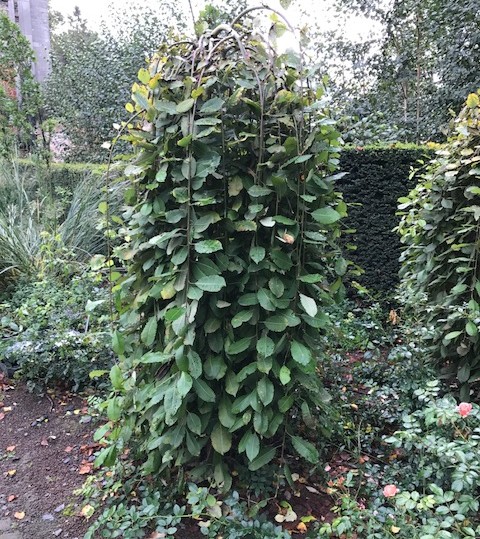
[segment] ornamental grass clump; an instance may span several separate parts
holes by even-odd
[[[196,462],[199,477],[214,477],[217,485],[230,486],[230,468],[244,464],[253,472],[284,454],[288,446],[313,463],[319,460],[318,450],[306,435],[298,435],[298,416],[294,427],[289,418],[293,409],[310,424],[328,421],[328,397],[316,368],[320,359],[316,342],[327,321],[322,307],[343,291],[341,277],[348,269],[337,243],[346,207],[334,185],[339,153],[339,133],[321,105],[322,87],[313,87],[307,80],[300,54],[275,52],[274,44],[238,18],[230,25],[222,25],[201,35],[196,42],[185,41],[162,49],[140,73],[127,108],[133,115],[124,138],[132,143],[135,155],[125,172],[131,183],[126,194],[127,208],[122,220],[124,244],[117,252],[128,272],[117,284],[121,328],[115,335],[115,349],[121,361],[111,371],[114,392],[107,406],[114,443],[100,454],[97,463],[111,463],[126,444],[144,473],[154,473]],[[269,36],[284,31],[286,26],[274,17]]]

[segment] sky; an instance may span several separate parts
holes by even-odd
[[[82,14],[93,28],[97,28],[102,18],[108,18],[108,7],[112,0],[50,0],[50,7],[66,15],[73,13],[75,6],[79,7]],[[328,20],[327,6],[332,3],[327,0],[300,0],[308,10],[308,24],[320,24],[331,27],[337,23],[332,19]],[[347,22],[346,31],[351,39],[362,41],[372,28],[371,21],[357,18]],[[283,12],[293,26],[300,25],[302,21],[296,9],[291,8],[286,10],[282,9],[278,0],[270,0],[265,2],[271,7]],[[190,13],[187,0],[170,0],[176,3],[183,12]],[[209,0],[192,0],[194,10],[198,13]],[[132,0],[114,0],[115,6],[122,7],[130,5]],[[136,3],[141,5],[143,3],[152,9],[155,5],[155,0],[145,0]],[[263,2],[253,0],[251,5],[258,5]]]

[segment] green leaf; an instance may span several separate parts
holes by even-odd
[[[450,341],[455,339],[462,334],[462,331],[451,331],[453,332],[449,332],[444,338],[445,341]]]
[[[269,357],[273,355],[275,346],[273,341],[270,337],[266,336],[262,336],[257,342],[256,347],[258,354],[264,357]]]
[[[291,375],[290,370],[287,366],[282,366],[279,373],[279,378],[282,385],[287,385],[291,380]]]
[[[102,370],[94,370],[89,372],[89,377],[90,379],[94,379],[99,378],[109,373],[109,371],[104,369]]]
[[[156,335],[157,331],[157,321],[155,315],[154,315],[149,318],[142,331],[141,336],[141,341],[147,346],[151,346],[155,340]]]
[[[155,102],[155,108],[160,112],[164,112],[168,114],[173,115],[177,114],[176,104],[170,101],[162,100],[160,100]]]
[[[193,135],[190,134],[180,139],[177,143],[178,146],[181,147],[185,147],[189,146],[192,140],[193,136]]]
[[[319,455],[318,451],[314,445],[300,437],[296,436],[292,436],[292,445],[299,455],[309,462],[316,465],[319,461]]]
[[[113,365],[110,371],[110,379],[113,387],[117,390],[121,390],[123,387],[123,374],[118,364],[114,364],[116,365]]]
[[[478,334],[478,330],[477,326],[474,322],[470,321],[466,323],[466,331],[469,336],[475,336]]]
[[[201,379],[197,379],[193,381],[193,386],[197,394],[202,401],[207,402],[216,402],[216,397],[215,393],[205,381]]]
[[[166,321],[172,322],[176,320],[182,316],[186,311],[187,310],[183,307],[172,307],[166,312],[164,317]]]
[[[199,289],[208,292],[218,292],[226,286],[226,281],[222,276],[214,275],[209,276],[205,276],[198,280],[195,284]]]
[[[223,249],[222,243],[218,240],[204,240],[195,244],[194,248],[198,253],[203,254],[210,254]]]
[[[254,198],[266,196],[272,192],[272,190],[266,187],[265,187],[258,185],[254,185],[248,189],[248,192],[250,196]]]
[[[140,92],[139,93],[138,91],[133,93],[132,97],[136,104],[137,103],[143,110],[147,110],[150,108],[150,104],[146,96]]]
[[[303,294],[300,294],[300,302],[302,306],[305,311],[309,316],[314,317],[317,315],[318,309],[317,305],[314,299],[307,296]]]
[[[191,432],[200,436],[202,432],[202,427],[201,420],[198,415],[190,411],[187,415],[187,426]]]
[[[264,406],[268,406],[273,400],[274,394],[274,387],[272,383],[268,378],[269,377],[263,376],[257,384],[257,393],[260,400],[264,405]]]
[[[252,342],[253,338],[251,337],[247,337],[238,341],[228,344],[226,348],[227,355],[236,355],[241,353],[247,350],[250,346]]]
[[[280,412],[285,413],[292,407],[295,401],[295,397],[291,394],[292,395],[286,395],[279,400],[278,403],[278,407]]]
[[[270,330],[276,332],[283,332],[288,326],[288,319],[284,316],[280,315],[276,315],[269,318],[265,321],[265,326]]]
[[[251,319],[253,315],[253,311],[241,311],[234,316],[231,321],[232,327],[236,328],[240,327],[243,323],[247,322]]]
[[[312,355],[310,350],[305,346],[297,341],[292,341],[291,347],[291,351],[292,357],[296,362],[304,366],[308,365],[312,360]]]
[[[337,211],[332,208],[327,206],[314,211],[312,214],[313,219],[319,223],[325,225],[333,224],[334,223],[341,219],[341,215]]]
[[[235,424],[237,417],[231,412],[232,404],[229,399],[223,398],[219,405],[219,409],[218,414],[220,422],[225,428],[230,429]]]
[[[266,251],[264,247],[251,247],[250,252],[249,254],[251,259],[257,264],[262,261],[265,257]]]
[[[189,98],[181,102],[182,103],[177,104],[176,109],[177,113],[184,113],[190,110],[193,106],[195,101],[193,98]]]
[[[260,440],[258,436],[255,432],[249,431],[247,437],[245,444],[245,449],[247,457],[251,463],[258,455],[260,450]]]
[[[200,113],[203,114],[211,114],[217,112],[221,110],[225,102],[223,99],[216,97],[211,99],[210,99],[204,103],[200,109]]]
[[[272,301],[270,296],[270,292],[265,289],[266,288],[262,288],[258,291],[257,295],[258,301],[262,308],[268,311],[275,311],[276,309]]]
[[[285,289],[283,282],[278,277],[274,277],[270,279],[268,284],[271,291],[274,295],[274,296],[278,298],[282,297],[283,294]]]
[[[250,471],[255,471],[261,468],[270,462],[275,456],[276,452],[276,448],[265,448],[260,451],[258,456],[251,462],[248,467]]]
[[[109,420],[112,421],[118,421],[122,415],[122,411],[118,397],[114,397],[108,400],[107,409],[107,415]]]
[[[202,364],[201,359],[197,352],[193,350],[189,350],[187,354],[188,362],[189,367],[188,368],[190,374],[193,378],[197,379],[202,373]]]
[[[222,455],[226,454],[230,450],[232,443],[232,439],[231,434],[221,423],[217,423],[213,429],[211,435],[211,440],[214,450],[218,453]]]
[[[180,377],[177,384],[177,389],[181,397],[185,397],[190,391],[193,385],[193,380],[191,376],[187,373],[185,372],[181,372]]]

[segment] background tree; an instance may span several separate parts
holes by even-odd
[[[18,26],[10,21],[6,14],[0,13],[0,153],[7,155],[11,153],[17,145],[25,149],[31,148],[35,139],[35,130],[41,103],[40,89],[32,74],[32,63],[34,59],[34,54],[28,40],[22,34]]]
[[[172,7],[164,3],[159,14],[148,8],[132,8],[125,10],[112,10],[108,22],[104,22],[98,32],[89,29],[78,8],[69,19],[69,26],[66,31],[52,34],[52,71],[45,93],[49,113],[58,119],[73,145],[68,158],[72,160],[90,160],[101,161],[106,159],[107,153],[102,148],[102,143],[113,138],[115,131],[113,126],[129,117],[123,105],[129,98],[131,82],[145,58],[152,54],[171,33],[173,27],[182,28],[178,15]]]
[[[427,139],[442,140],[450,117],[449,109],[459,112],[465,95],[480,87],[480,75],[476,67],[480,60],[480,29],[478,22],[479,0],[456,2],[449,0],[428,0],[422,3],[412,0],[395,0],[391,2],[354,0],[341,1],[336,3],[337,19],[345,21],[353,17],[362,16],[379,29],[359,46],[342,28],[326,32],[313,32],[314,49],[321,63],[325,64],[333,82],[333,103],[342,103],[338,109],[339,115],[352,116],[363,122],[357,125],[357,131],[352,138],[352,142],[363,142],[359,132],[360,127],[369,135],[377,133],[382,137],[382,130],[378,130],[378,113],[388,120],[390,127],[384,134],[384,138],[416,142]]]

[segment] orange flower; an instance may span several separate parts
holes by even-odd
[[[386,497],[393,497],[398,493],[398,489],[395,485],[391,484],[387,485],[386,485],[383,490],[383,495]]]

